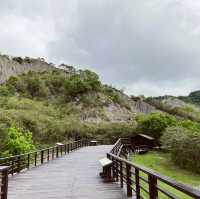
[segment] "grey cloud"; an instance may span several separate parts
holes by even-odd
[[[30,31],[23,31],[24,43],[19,51],[15,50],[14,53],[20,52],[21,54],[26,55],[27,50],[31,45],[35,44],[34,50],[28,50],[28,53],[34,56],[43,56],[57,63],[63,62],[84,67],[89,67],[99,73],[104,82],[115,85],[119,87],[126,87],[128,93],[133,92],[139,93],[140,92],[148,95],[161,94],[168,92],[177,94],[177,92],[185,94],[188,90],[197,89],[199,85],[200,65],[200,33],[199,16],[200,3],[194,0],[189,1],[185,0],[151,0],[147,1],[139,0],[129,0],[125,1],[117,0],[75,0],[71,1],[61,0],[57,3],[49,0],[39,1],[28,1],[22,0],[15,6],[15,0],[9,0],[4,3],[0,9],[0,16],[13,16],[26,19],[27,23],[20,25],[29,28],[30,24],[35,28],[36,36],[31,35]],[[6,43],[9,39],[10,35],[6,38],[4,35],[4,45],[1,44],[1,32],[0,34],[0,50],[12,51],[17,46],[10,46],[6,47]],[[14,45],[19,45],[18,42],[13,42]],[[17,40],[13,35],[13,40]],[[15,33],[15,24],[13,24]],[[12,20],[8,21],[12,24]],[[151,85],[151,89],[147,88]]]

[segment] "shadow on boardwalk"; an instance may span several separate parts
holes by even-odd
[[[108,146],[94,146],[92,147],[82,148],[78,150],[60,158],[38,167],[32,169],[26,172],[10,177],[9,182],[9,190],[8,199],[75,199],[123,199],[127,198],[124,191],[120,188],[118,184],[112,183],[103,183],[99,175],[101,168],[98,161],[100,158],[105,157],[106,152],[112,147]]]

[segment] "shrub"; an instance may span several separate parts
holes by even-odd
[[[176,123],[176,119],[172,116],[167,115],[160,113],[151,113],[147,115],[140,115],[140,116],[136,118],[138,123],[137,130],[139,133],[143,133],[154,137],[155,138],[160,138],[162,135],[165,129],[169,126],[175,125]]]
[[[177,121],[177,126],[180,126],[184,128],[188,129],[194,132],[196,131],[197,133],[200,129],[200,124],[196,122],[194,122],[190,120],[179,120],[181,121]]]
[[[27,152],[29,152],[35,149],[32,139],[32,135],[31,132],[27,131],[25,132],[21,129],[13,127],[11,127],[6,131],[8,131],[7,138],[5,142],[4,156],[9,154],[10,155],[15,155]]]
[[[0,86],[0,96],[8,97],[9,96],[13,95],[13,93],[8,87],[4,86]]]
[[[193,130],[184,128],[185,127],[171,127],[167,128],[164,134],[161,139],[162,142],[164,146],[166,146],[169,150],[171,154],[172,160],[178,165],[183,168],[184,168],[195,171],[199,173],[200,173],[200,133],[198,132],[194,132]]]
[[[101,83],[99,80],[99,76],[94,73],[88,70],[80,72],[80,74],[75,74],[73,75],[69,78],[65,80],[65,84],[64,84],[66,96],[69,97],[75,97],[81,94],[90,92],[95,91],[99,91],[101,88]]]
[[[128,137],[136,134],[135,128],[135,124],[119,123],[101,123],[103,124],[96,125],[93,127],[93,131],[91,136],[95,137],[96,138],[105,144],[107,144],[114,143],[118,138],[123,137]]]
[[[19,63],[20,64],[24,63],[23,62],[23,59],[20,57],[13,57],[13,61],[15,61]]]
[[[164,131],[163,135],[160,140],[163,145],[164,146],[171,151],[173,151],[174,147],[181,141],[179,140],[182,140],[188,137],[189,134],[191,134],[191,131],[183,127],[179,126],[172,126],[174,127],[170,127],[166,128],[165,133]]]

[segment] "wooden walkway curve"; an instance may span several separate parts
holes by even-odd
[[[124,190],[120,188],[119,184],[113,183],[104,183],[99,176],[99,172],[101,171],[101,167],[98,161],[101,158],[105,157],[106,153],[112,147],[103,145],[101,146],[95,146],[85,147],[71,153],[69,155],[63,156],[50,162],[21,173],[9,178],[8,199],[76,199],[123,199],[127,198]]]

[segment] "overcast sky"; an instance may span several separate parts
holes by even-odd
[[[0,13],[0,53],[19,56],[43,57],[49,61],[58,64],[64,63],[84,68],[88,68],[93,70],[99,74],[101,79],[106,83],[124,89],[126,93],[136,95],[143,94],[147,96],[168,94],[177,95],[185,95],[194,90],[200,89],[200,0],[56,0],[1,0]]]

